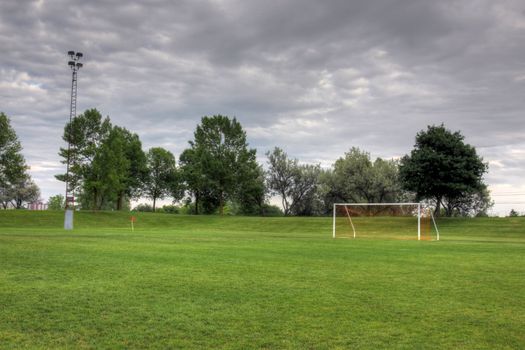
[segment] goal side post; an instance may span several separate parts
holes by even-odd
[[[336,203],[334,203],[333,206],[333,237],[335,240],[336,236]]]
[[[417,216],[418,214],[418,224],[417,222],[418,230],[418,241],[422,240],[421,239],[421,203],[418,203]]]
[[[436,221],[432,212],[431,210],[430,212],[431,220],[432,220],[436,233],[436,240],[439,241],[440,239],[440,235],[437,225]],[[335,239],[335,236],[334,237]]]

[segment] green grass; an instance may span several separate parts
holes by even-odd
[[[376,239],[331,239],[331,218],[264,218],[139,214],[135,232],[129,232],[129,213],[75,213],[75,231],[62,231],[63,213],[49,212],[1,211],[0,216],[0,348],[122,348],[329,349],[412,349],[521,349],[525,345],[525,218],[442,219],[439,223],[442,234],[440,242]],[[385,228],[392,224],[385,220]]]

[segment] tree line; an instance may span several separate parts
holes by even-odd
[[[63,139],[71,147],[59,149],[63,164],[70,163],[69,179],[66,174],[57,174],[56,178],[70,183],[80,209],[96,210],[128,210],[132,199],[149,198],[152,204],[149,208],[155,212],[158,200],[169,198],[187,213],[196,214],[281,215],[326,215],[331,213],[333,202],[390,202],[427,201],[435,206],[437,215],[458,216],[485,215],[493,203],[483,177],[488,168],[473,146],[466,144],[460,132],[452,132],[443,125],[432,125],[417,133],[413,150],[399,160],[373,159],[369,153],[353,146],[328,169],[324,169],[318,164],[305,164],[290,156],[279,147],[266,151],[266,168],[257,162],[255,149],[249,147],[246,133],[237,119],[219,115],[202,117],[187,147],[180,155],[178,161],[171,152],[161,147],[154,147],[145,151],[137,134],[112,123],[109,117],[104,117],[95,109],[89,109],[65,125]],[[50,202],[54,207],[63,205],[63,196],[54,196]],[[268,203],[272,196],[280,199],[282,210]],[[164,209],[168,212],[177,211],[177,207],[169,206]]]

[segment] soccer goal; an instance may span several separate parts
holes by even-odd
[[[439,231],[435,220],[432,214],[432,210],[423,203],[335,203],[333,206],[333,238],[367,238],[400,239],[435,240],[439,240]]]

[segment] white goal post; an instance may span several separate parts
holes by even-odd
[[[422,235],[422,218],[425,218],[425,221],[428,225],[430,232],[430,221],[432,221],[436,236],[435,239],[439,241],[439,231],[435,220],[431,210],[423,203],[419,202],[406,202],[402,203],[333,203],[333,214],[332,237],[336,238],[337,223],[344,226],[351,228],[350,237],[355,239],[357,235],[354,223],[355,217],[360,216],[403,216],[415,219],[417,218],[417,239],[421,241]],[[340,223],[342,218],[344,218],[344,224]]]

